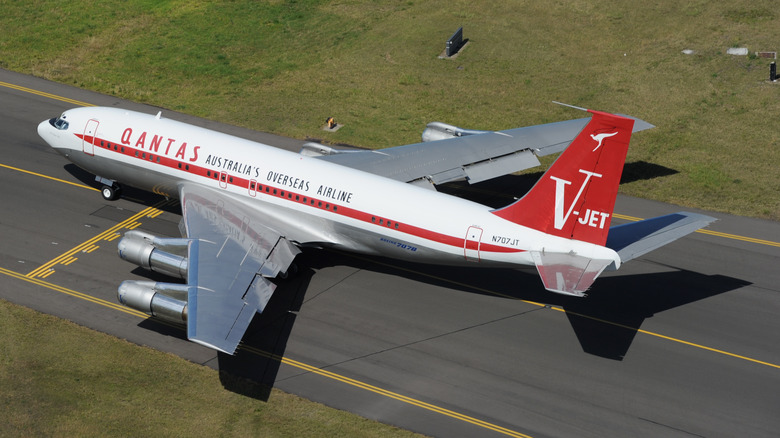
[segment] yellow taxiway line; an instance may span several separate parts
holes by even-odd
[[[698,233],[711,235],[724,238],[743,241],[763,245],[778,247],[780,247],[780,242],[776,242],[768,240],[761,239],[743,236],[727,233],[709,230],[710,229],[700,229],[695,232]],[[639,221],[644,219],[641,218],[630,216],[614,213],[612,217],[630,221]]]
[[[750,362],[774,368],[780,369],[780,365],[736,354],[699,344],[645,330],[635,327],[625,325],[583,314],[568,311],[563,308],[544,304],[528,300],[521,299],[480,287],[467,284],[409,269],[367,258],[354,254],[337,251],[341,254],[364,261],[430,278],[439,281],[474,290],[483,293],[504,298],[516,300],[539,307],[545,307],[553,310],[578,316],[602,323],[625,329],[635,331],[647,335],[689,346],[740,359]]]
[[[109,242],[115,240],[119,235],[120,230],[125,228],[132,229],[141,224],[136,221],[146,216],[155,217],[160,214],[159,208],[172,201],[163,200],[152,206],[147,208],[92,238],[88,240],[44,264],[27,274],[26,276],[30,278],[40,277],[43,278],[47,277],[54,272],[54,268],[57,264],[68,265],[78,259],[74,256],[79,252],[90,253],[96,250],[99,246],[97,243],[104,240]]]
[[[86,189],[95,191],[99,191],[98,189],[88,186],[53,177],[38,173],[22,169],[4,164],[0,163],[0,167],[43,178],[62,183]]]
[[[92,302],[119,311],[143,318],[149,317],[141,312],[44,281],[35,277],[50,276],[56,263],[71,263],[75,261],[74,254],[82,250],[91,252],[98,248],[92,246],[101,240],[115,240],[120,229],[137,224],[137,220],[145,216],[155,217],[158,213],[162,202],[157,205],[146,209],[103,233],[45,264],[26,275],[20,274],[0,267],[0,273],[50,289]],[[394,399],[510,436],[528,438],[528,435],[514,431],[471,417],[405,396],[300,362],[284,357],[279,357],[282,363]],[[585,315],[578,315],[605,323],[639,332],[648,335],[763,365],[780,369],[780,365],[762,361],[640,329],[626,326],[609,321],[602,320]],[[91,104],[0,81],[0,86],[6,87],[82,106],[95,106]],[[700,229],[698,232],[715,236],[760,244],[780,247],[780,242],[771,241]],[[92,190],[98,189],[1,164],[1,167]],[[460,285],[499,296],[505,295],[469,285]],[[628,220],[640,220],[642,219],[617,214],[613,216]],[[246,348],[256,354],[269,355],[255,348]],[[525,300],[520,300],[526,303],[544,307],[548,307],[543,304]],[[553,310],[565,312],[561,307],[549,307]],[[459,284],[446,279],[437,278],[451,283]],[[416,272],[419,276],[425,274]]]
[[[68,98],[52,94],[29,88],[5,82],[0,81],[0,86],[17,90],[41,96],[52,99],[74,104],[76,105],[89,107],[90,106],[97,106],[92,104]]]
[[[289,358],[271,354],[253,347],[240,346],[241,349],[258,355],[271,358],[287,365],[331,379],[387,397],[462,421],[495,431],[511,437],[524,438],[531,438],[530,436],[472,417],[378,387],[310,365]],[[0,274],[24,281],[58,292],[134,316],[142,318],[150,318],[145,313],[131,309],[120,304],[108,301],[45,281],[34,276],[25,275],[0,267]]]

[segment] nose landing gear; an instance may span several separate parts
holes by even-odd
[[[121,188],[122,187],[115,183],[111,185],[104,185],[101,190],[101,193],[104,199],[111,201],[115,200],[119,198],[121,194]]]
[[[103,185],[101,189],[101,193],[104,199],[110,201],[116,200],[120,197],[122,189],[120,185],[114,181],[100,176],[96,174],[95,180]]]

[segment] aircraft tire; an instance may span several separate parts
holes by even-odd
[[[101,190],[101,193],[104,199],[110,201],[116,200],[119,196],[121,191],[120,187],[116,186],[112,186],[104,185]]]

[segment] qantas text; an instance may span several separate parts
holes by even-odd
[[[135,138],[133,134],[133,129],[128,127],[123,132],[121,139],[121,143],[128,146],[132,145],[137,148],[146,149],[151,152],[164,154],[169,157],[171,152],[175,150],[174,158],[187,159],[191,162],[197,162],[200,146],[188,146],[187,141],[179,142],[175,139],[166,137],[159,135],[154,135],[150,137],[145,130]],[[159,150],[164,147],[164,152]],[[189,151],[189,158],[186,157]]]

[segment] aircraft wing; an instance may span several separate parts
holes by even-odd
[[[564,150],[590,120],[590,118],[577,119],[499,131],[469,131],[454,127],[456,137],[377,150],[353,151],[337,151],[327,148],[327,154],[318,158],[404,182],[414,183],[427,186],[465,179],[472,184],[540,165],[537,157],[558,153]],[[652,128],[651,124],[635,118],[634,132]]]
[[[193,341],[230,354],[234,353],[255,313],[263,311],[276,286],[267,279],[286,272],[300,250],[279,233],[259,222],[247,206],[219,191],[191,184],[185,184],[180,187],[180,196],[187,237],[192,239],[188,252],[188,307],[187,324],[188,338]]]

